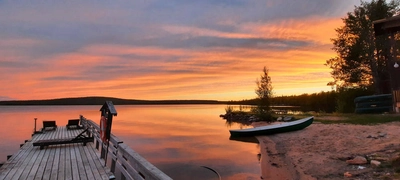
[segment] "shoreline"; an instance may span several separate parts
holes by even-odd
[[[300,179],[300,173],[285,156],[285,152],[283,152],[280,148],[276,146],[276,143],[269,138],[265,136],[257,136],[258,141],[260,142],[261,160],[260,162],[261,166],[261,175],[262,179],[276,179],[285,180]]]
[[[262,176],[265,179],[341,179],[345,178],[345,173],[350,174],[350,178],[374,179],[385,178],[400,178],[397,173],[400,169],[390,166],[394,159],[400,158],[400,126],[400,122],[393,122],[384,124],[372,125],[329,124],[314,123],[308,127],[302,130],[266,136],[256,136],[259,141],[262,157],[268,157],[261,160]],[[364,156],[369,158],[369,160],[376,159],[380,161],[383,165],[377,167],[368,163],[369,164],[351,165],[345,161],[355,157],[356,156]],[[256,122],[252,126],[259,126],[268,123],[262,122]],[[382,138],[379,134],[385,134]]]

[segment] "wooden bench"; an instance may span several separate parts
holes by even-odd
[[[43,125],[42,132],[48,130],[56,130],[57,128],[56,121],[43,121]]]
[[[53,139],[41,140],[34,142],[33,141],[33,146],[40,146],[40,150],[41,150],[46,146],[63,144],[82,143],[85,147],[87,142],[92,142],[94,141],[94,137],[88,137],[83,134],[86,132],[88,132],[88,129],[85,129],[84,131],[79,134],[74,138],[58,139]]]
[[[80,119],[70,119],[69,121],[68,119],[68,124],[66,126],[67,130],[72,129],[80,129],[83,127],[78,123],[80,123]]]

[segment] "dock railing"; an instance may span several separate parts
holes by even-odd
[[[107,151],[107,145],[103,143],[100,137],[100,128],[98,124],[89,119],[87,119],[81,115],[80,117],[81,125],[89,129],[90,135],[94,137],[94,141],[96,149],[100,152],[100,158],[104,159],[106,156],[111,161],[105,160],[105,164],[110,168],[111,172],[113,172],[116,179],[129,180],[133,179],[138,180],[172,180],[172,179],[141,156],[122,141],[111,133],[108,149]]]

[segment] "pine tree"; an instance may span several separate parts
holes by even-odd
[[[268,73],[269,73],[269,71],[264,65],[263,72],[263,73],[260,78],[256,80],[257,87],[255,91],[257,95],[258,105],[256,111],[256,112],[262,120],[268,121],[272,121],[271,109],[270,104],[271,106],[271,99],[273,95],[273,90],[271,78]]]

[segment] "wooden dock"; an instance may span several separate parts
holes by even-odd
[[[81,179],[86,179],[90,180],[95,179],[125,179],[129,180],[133,179],[138,180],[171,180],[171,178],[165,174],[112,134],[108,145],[102,142],[100,136],[100,126],[93,121],[80,116],[80,122],[84,129],[67,130],[66,127],[59,127],[54,131],[46,131],[42,134],[36,134],[22,146],[18,152],[13,155],[4,165],[0,167],[0,180],[5,179]],[[39,140],[53,139],[72,138],[76,136],[86,128],[88,129],[88,136],[93,137],[93,142],[89,142],[84,147],[82,143],[71,144],[53,145],[45,147],[41,151],[39,146],[33,146],[33,143]]]
[[[17,153],[12,156],[0,169],[0,179],[90,179],[102,179],[106,180],[110,179],[113,175],[108,167],[104,166],[104,160],[99,158],[101,156],[94,147],[94,143],[88,143],[84,147],[82,143],[72,144],[54,145],[46,147],[42,150],[37,146],[35,148],[32,143],[39,140],[50,139],[61,139],[74,137],[80,133],[83,129],[68,130],[64,127],[59,127],[53,131],[46,131],[41,134],[35,134],[32,139],[26,142]]]

